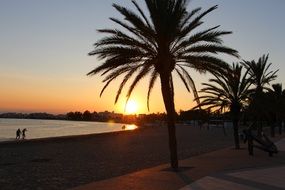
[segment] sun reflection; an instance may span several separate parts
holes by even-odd
[[[127,125],[123,125],[122,129],[125,130],[134,130],[138,128],[136,125],[132,124],[125,124]]]

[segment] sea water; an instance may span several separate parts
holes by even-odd
[[[26,139],[33,139],[53,137],[66,136],[78,135],[89,134],[104,133],[124,130],[133,129],[137,127],[133,125],[127,125],[118,123],[96,122],[71,121],[59,120],[47,120],[25,119],[4,119],[0,118],[0,141],[8,141],[15,140],[16,136],[16,131],[19,127],[22,131],[25,127],[27,130],[26,135]]]

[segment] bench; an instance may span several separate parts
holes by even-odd
[[[253,149],[254,147],[262,150],[269,153],[269,156],[273,156],[274,152],[276,155],[278,152],[278,150],[275,144],[263,133],[261,137],[257,137],[259,136],[253,134],[251,130],[252,129],[246,129],[248,130],[243,130],[244,136],[245,136],[244,143],[248,142],[248,147],[249,155],[253,155]]]

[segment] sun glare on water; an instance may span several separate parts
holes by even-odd
[[[125,108],[125,113],[128,114],[136,114],[138,110],[138,106],[137,102],[133,100],[130,100],[126,103]]]

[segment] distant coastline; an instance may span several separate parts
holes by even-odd
[[[7,112],[5,113],[0,113],[0,118],[20,119],[41,119],[62,120],[66,120],[66,114],[58,114],[56,115],[48,113],[43,112],[31,113],[23,113],[11,112]]]
[[[160,122],[165,120],[165,115],[164,113],[148,114],[137,114],[127,115],[119,113],[111,112],[107,111],[101,112],[91,112],[87,110],[82,113],[78,111],[73,112],[69,112],[65,114],[52,114],[44,112],[28,113],[20,113],[14,112],[0,113],[0,118],[19,119],[28,119],[51,120],[66,120],[73,121],[104,122],[122,123],[131,124],[136,124],[148,122],[149,123]]]
[[[9,112],[5,113],[0,113],[0,118],[21,119],[28,119],[61,120],[78,121],[105,122],[122,123],[129,124],[144,125],[149,123],[153,124],[165,122],[166,120],[166,114],[164,113],[135,114],[126,114],[111,112],[110,111],[98,112],[94,111],[93,113],[87,110],[83,112],[76,111],[63,114],[53,114],[44,112],[26,113]],[[210,119],[217,120],[222,117],[225,119],[229,119],[229,116],[227,112],[221,115],[215,115],[217,114],[210,113],[204,110],[189,110],[185,111],[181,110],[177,115],[176,122],[188,123],[193,120],[206,122]]]

